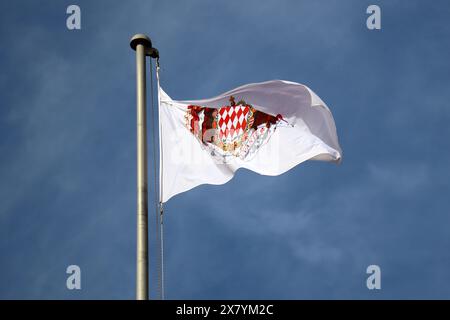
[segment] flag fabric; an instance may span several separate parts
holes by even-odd
[[[186,101],[173,101],[160,87],[159,94],[160,147],[160,164],[161,174],[160,181],[161,201],[165,202],[175,195],[191,189],[202,184],[223,184],[230,180],[238,168],[246,168],[263,175],[278,175],[309,159],[336,162],[341,162],[342,153],[338,140],[334,119],[329,109],[321,99],[307,86],[294,82],[278,80],[244,85],[209,99]]]

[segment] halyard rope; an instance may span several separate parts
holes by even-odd
[[[160,218],[162,218],[160,210],[158,195],[159,191],[158,187],[157,174],[156,149],[156,126],[158,122],[156,116],[154,104],[153,70],[152,59],[150,59],[150,92],[151,96],[152,120],[152,134],[153,170],[154,192],[155,218],[156,239],[159,252],[157,254],[157,296],[159,299],[163,299],[162,278],[162,257],[163,255],[162,238],[160,230]]]

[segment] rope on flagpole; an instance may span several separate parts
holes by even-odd
[[[159,232],[160,240],[159,242],[160,246],[160,280],[161,300],[164,300],[165,295],[164,280],[164,235],[163,212],[164,214],[163,205],[163,190],[162,186],[163,180],[163,155],[161,142],[162,136],[162,130],[161,121],[157,121],[159,122],[159,148],[160,160],[159,183],[159,216],[160,228]],[[160,72],[159,54],[156,60],[156,70],[158,101],[158,115],[160,116],[161,112],[160,103],[160,83],[159,70]]]
[[[159,241],[160,241],[159,228],[159,206],[158,193],[159,193],[157,180],[156,151],[156,125],[157,125],[155,108],[154,105],[154,96],[153,73],[153,68],[152,59],[150,59],[150,93],[151,97],[152,117],[152,140],[153,146],[152,150],[153,156],[153,170],[154,192],[155,218],[156,239],[157,243],[158,251],[161,247]],[[157,257],[157,296],[160,300],[162,295],[161,284],[161,262],[160,258],[162,253],[158,252]]]

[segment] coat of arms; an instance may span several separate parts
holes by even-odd
[[[217,108],[212,108],[204,106],[192,105],[188,106],[186,117],[186,124],[188,128],[204,146],[210,151],[212,156],[218,157],[225,161],[227,157],[232,156],[242,159],[247,159],[257,151],[270,137],[281,121],[285,122],[280,114],[274,116],[257,110],[251,105],[247,103],[242,99],[236,102],[232,95],[229,99],[230,104]]]

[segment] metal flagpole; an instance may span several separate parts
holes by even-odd
[[[148,300],[148,209],[147,170],[147,139],[146,116],[146,99],[145,54],[146,48],[151,48],[151,41],[146,35],[138,34],[131,39],[130,46],[136,51],[137,97],[137,263],[136,286],[136,300]]]
[[[147,300],[149,291],[148,274],[148,201],[147,148],[146,97],[146,64],[145,60],[146,56],[155,57],[157,50],[152,48],[152,44],[150,38],[142,34],[137,34],[132,37],[130,44],[131,48],[136,51],[137,110],[137,263],[136,286],[136,300]]]

